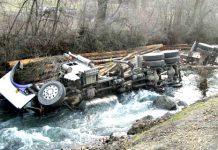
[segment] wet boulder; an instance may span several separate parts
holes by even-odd
[[[154,100],[153,105],[160,109],[172,110],[176,110],[177,109],[177,105],[175,101],[171,99],[166,96],[159,96],[161,97],[156,97],[158,98]]]
[[[177,105],[180,106],[184,106],[185,107],[189,105],[184,101],[180,101],[182,100],[178,101]]]
[[[141,132],[146,131],[159,124],[162,123],[170,118],[172,114],[170,113],[166,113],[165,115],[159,118],[155,119],[151,116],[147,116],[141,119],[135,121],[132,126],[128,131],[127,134],[130,135],[134,135],[139,133],[143,133]]]
[[[138,133],[140,133],[151,128],[152,127],[157,123],[154,121],[152,116],[147,116],[139,120],[137,120],[133,123],[132,127],[128,130],[127,134],[130,135],[134,135]]]

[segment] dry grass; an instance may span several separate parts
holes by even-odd
[[[135,136],[133,144],[130,149],[145,150],[164,149],[168,150],[169,149],[175,150],[174,149],[218,149],[217,139],[218,141],[218,129],[217,131],[218,123],[218,98],[213,98],[205,102],[199,102],[187,108],[181,112],[171,117],[171,119],[166,122],[155,127],[150,130],[143,133]]]

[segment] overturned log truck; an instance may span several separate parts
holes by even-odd
[[[157,53],[152,53],[141,55],[137,55],[134,62],[129,61],[115,60],[116,67],[104,76],[99,75],[99,71],[92,61],[79,55],[75,55],[69,52],[64,55],[68,60],[61,65],[61,69],[57,80],[41,84],[33,84],[21,85],[14,82],[14,74],[18,68],[22,68],[21,62],[17,62],[14,66],[13,69],[0,79],[0,92],[2,99],[8,101],[16,108],[20,110],[27,109],[35,110],[41,113],[45,110],[66,104],[68,107],[73,108],[73,106],[77,106],[82,101],[90,101],[95,97],[100,97],[109,93],[124,92],[139,88],[154,89],[158,91],[164,90],[164,86],[173,86],[177,87],[181,86],[180,63],[179,50],[174,50],[170,51],[165,51]],[[125,75],[123,68],[123,64],[126,64],[130,69],[129,73]]]

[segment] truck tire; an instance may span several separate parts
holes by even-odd
[[[164,60],[160,60],[156,61],[147,61],[145,62],[147,66],[154,67],[161,67],[166,65]]]
[[[177,50],[170,50],[162,52],[164,53],[165,58],[170,58],[179,56],[179,51]]]
[[[38,100],[41,105],[46,106],[59,106],[64,99],[66,95],[66,90],[62,83],[61,83],[57,81],[52,81],[47,83],[42,86],[38,93]]]
[[[167,58],[165,58],[165,63],[168,64],[175,64],[179,62],[180,58],[178,55],[177,57]]]
[[[202,53],[207,55],[211,53],[203,49],[199,48],[198,49],[197,47],[196,52]]]
[[[164,58],[164,54],[162,53],[151,53],[143,55],[143,59],[146,61],[152,61],[163,60]]]

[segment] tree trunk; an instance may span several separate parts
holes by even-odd
[[[56,8],[55,12],[55,16],[53,25],[52,30],[52,35],[51,33],[52,37],[55,33],[57,28],[57,26],[59,19],[59,10],[60,4],[60,0],[57,0]]]
[[[180,43],[182,42],[181,38],[183,33],[182,23],[182,19],[184,8],[184,1],[182,0],[178,0],[178,4],[179,3],[176,7],[175,13],[174,13],[173,28],[174,37],[173,37],[174,39],[174,43]]]
[[[98,8],[96,18],[96,24],[95,28],[98,32],[99,30],[99,29],[103,28],[106,18],[107,8],[108,0],[98,0]]]
[[[29,24],[31,23],[33,12],[34,14],[33,10],[34,12],[33,8],[34,10],[34,6],[36,2],[36,0],[33,0],[32,5],[30,11],[30,13],[28,17],[26,25],[25,31],[24,35],[25,34],[26,36],[29,28]]]
[[[193,14],[190,20],[192,20],[191,22],[191,26],[189,32],[190,34],[194,29],[195,28],[198,26],[201,26],[201,18],[200,20],[201,16],[199,16],[203,13],[200,11],[204,11],[202,10],[202,6],[204,5],[205,0],[196,0],[195,2]]]

